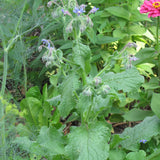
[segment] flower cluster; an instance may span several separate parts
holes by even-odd
[[[57,51],[51,41],[50,40],[42,39],[42,44],[43,45],[39,46],[38,50],[39,48],[39,53],[42,49],[42,47],[46,48],[48,50],[43,54],[42,59],[43,63],[44,62],[46,67],[49,67],[54,65],[58,66],[58,64],[62,62],[61,59],[63,54],[61,50],[58,49]],[[50,45],[52,44],[52,46]]]
[[[100,9],[95,7],[94,7],[89,11],[87,15],[84,15],[82,14],[86,12],[85,9],[87,5],[83,4],[79,6],[77,5],[73,10],[73,14],[74,12],[77,16],[76,18],[74,14],[73,15],[67,10],[63,8],[61,9],[63,10],[61,10],[65,17],[67,15],[71,17],[71,19],[66,28],[66,32],[71,33],[74,27],[73,26],[75,21],[77,21],[79,25],[79,29],[81,33],[84,32],[87,27],[87,26],[92,27],[93,27],[93,23],[89,16],[89,14],[93,14],[94,13],[98,10]]]
[[[107,96],[111,89],[109,85],[108,85],[103,82],[102,81],[101,77],[95,77],[93,80],[90,76],[90,78],[88,77],[87,83],[88,81],[88,86],[84,89],[82,93],[84,94],[82,95],[91,96],[95,93],[99,95],[104,96],[104,97]]]
[[[141,7],[140,8],[140,13],[149,13],[148,15],[149,19],[151,17],[156,17],[160,16],[160,0],[148,0],[150,1],[146,0],[145,0]]]

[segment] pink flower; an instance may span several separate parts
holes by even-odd
[[[160,0],[145,0],[143,4],[140,8],[140,13],[148,13],[149,12],[148,16],[149,18],[152,17],[156,17],[160,16]]]

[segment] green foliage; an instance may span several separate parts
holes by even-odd
[[[79,84],[79,77],[73,72],[74,73],[66,77],[64,81],[63,82],[60,87],[61,89],[62,96],[61,101],[58,107],[58,108],[60,112],[61,116],[65,118],[69,114],[71,110],[75,108],[76,104],[76,99],[74,93],[74,91],[75,93],[77,88],[78,90]]]
[[[136,159],[141,160],[158,160],[160,153],[160,142],[159,83],[159,54],[154,48],[157,35],[154,19],[149,19],[147,15],[141,14],[138,9],[144,1],[124,0],[87,0],[59,0],[55,1],[29,0],[25,3],[20,0],[14,2],[8,0],[0,2],[0,17],[1,21],[0,32],[0,51],[1,53],[0,72],[1,79],[6,80],[6,84],[2,83],[1,87],[6,91],[1,100],[0,110],[5,112],[0,113],[0,128],[1,138],[6,141],[0,142],[0,159],[6,151],[6,158],[1,159],[20,159],[75,160],[132,160]],[[4,102],[4,98],[12,102],[17,104],[17,106]],[[7,50],[8,65],[4,62]],[[75,7],[82,8],[79,12],[75,13]],[[19,90],[21,97],[16,97]],[[9,84],[11,80],[14,84]],[[8,74],[2,70],[8,71]],[[94,9],[97,10],[94,14]]]
[[[26,137],[20,137],[15,140],[14,143],[18,144],[24,150],[30,153],[36,157],[38,157],[42,158],[44,156],[51,158],[52,156],[52,158],[57,155],[63,155],[64,153],[64,138],[63,138],[61,133],[55,128],[51,127],[52,128],[48,128],[45,126],[41,128],[39,136],[37,137],[37,141],[32,141]]]
[[[47,126],[49,125],[48,121],[50,117],[51,120],[51,114],[52,108],[50,104],[46,101],[47,99],[47,95],[46,90],[47,88],[46,84],[43,88],[43,95],[41,95],[41,94],[38,87],[32,87],[31,90],[30,88],[26,94],[26,98],[22,100],[20,104],[23,115],[27,121],[27,122],[28,127],[34,128],[35,127]]]
[[[146,159],[145,155],[146,157],[146,153],[142,150],[137,151],[139,152],[129,152],[131,153],[127,154],[126,159],[129,160],[133,160],[137,159],[141,160],[145,160]]]
[[[128,121],[133,121],[131,122],[135,121],[139,121],[143,120],[148,116],[152,116],[155,114],[151,111],[144,110],[136,109],[137,108],[133,109],[123,115],[124,119]]]
[[[156,116],[157,114],[157,117],[160,117],[160,113],[159,108],[160,104],[159,97],[160,99],[160,94],[156,93],[153,93],[151,103],[151,107],[152,109]]]
[[[119,136],[122,138],[127,138],[121,142],[119,143],[123,146],[122,147],[128,150],[134,151],[138,151],[138,150],[140,147],[140,140],[146,139],[144,140],[150,141],[152,137],[158,135],[160,131],[160,120],[155,116],[151,117],[149,117],[145,118],[143,122],[137,125],[133,128],[126,128],[124,132]]]
[[[109,152],[109,147],[108,143],[110,135],[108,127],[102,122],[97,122],[92,124],[87,125],[83,125],[80,127],[74,127],[68,137],[69,139],[69,141],[67,147],[66,145],[65,152],[69,159],[73,160],[76,159],[83,160],[81,159],[94,160],[105,160],[107,159],[109,155],[108,150]]]
[[[103,80],[111,87],[112,87],[118,90],[123,90],[125,92],[130,92],[134,90],[137,90],[141,85],[144,81],[144,80],[143,76],[140,75],[136,68],[131,68],[133,69],[129,69],[123,72],[115,74],[110,72],[111,73],[109,73],[102,75]]]
[[[85,71],[87,73],[89,73],[90,69],[90,58],[91,52],[89,47],[84,45],[80,43],[76,43],[76,44],[73,48],[73,57],[74,61],[78,66],[79,64],[83,71]]]

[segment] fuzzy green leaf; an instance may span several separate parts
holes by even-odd
[[[79,98],[78,104],[77,104],[79,112],[80,111],[82,122],[84,120],[85,122],[91,105],[91,98],[92,97],[81,94]]]
[[[113,42],[118,40],[119,38],[112,37],[108,36],[104,36],[99,34],[98,36],[97,34],[97,38],[96,43],[99,44],[104,44]]]
[[[124,119],[128,121],[137,121],[144,120],[144,118],[146,118],[148,116],[152,116],[155,114],[151,111],[147,110],[135,109],[137,108],[133,109],[123,115]]]
[[[146,153],[142,150],[140,150],[136,152],[131,152],[127,154],[126,159],[127,160],[146,160]]]
[[[38,137],[37,141],[40,145],[46,152],[46,155],[50,155],[50,156],[62,154],[64,153],[64,141],[62,133],[61,133],[55,128],[48,128],[45,126],[41,128],[40,135]]]
[[[27,91],[26,96],[27,97],[33,97],[38,99],[41,100],[42,96],[41,94],[38,86],[36,86],[31,88]]]
[[[71,160],[105,160],[108,158],[109,154],[109,147],[108,143],[110,136],[109,130],[105,123],[101,122],[97,122],[97,123],[86,125],[84,125],[80,127],[75,127],[68,136],[69,143],[68,144],[65,149],[67,157]]]
[[[30,124],[38,125],[39,114],[40,114],[42,109],[42,105],[41,101],[40,101],[36,98],[32,97],[28,97],[28,98],[23,99],[20,104],[22,110],[25,118],[26,118],[27,122],[30,122]]]
[[[65,80],[63,82],[61,87],[62,89],[62,93],[61,97],[62,97],[60,105],[59,104],[58,108],[62,117],[66,117],[75,106],[76,104],[76,100],[74,96],[74,92],[79,86],[79,79],[78,81],[79,77],[75,74],[74,73],[72,74],[67,76]]]
[[[117,158],[118,156],[118,160],[124,160],[125,158],[125,152],[120,150],[110,150],[109,155],[109,160],[117,160]]]
[[[90,64],[90,60],[91,52],[89,47],[80,43],[76,43],[76,44],[73,48],[73,57],[74,61],[77,65],[81,65],[80,66],[83,70],[84,71],[87,73],[89,73],[89,72],[91,68]]]
[[[130,92],[134,90],[137,90],[141,85],[144,81],[144,77],[140,75],[137,69],[136,68],[133,68],[129,69],[123,72],[115,74],[111,72],[106,74],[102,76],[103,81],[107,82],[108,85],[112,88],[114,88],[118,90],[123,90],[125,92]]]
[[[160,118],[160,94],[156,93],[153,93],[152,99],[151,102],[151,107],[154,113]]]
[[[140,140],[142,140],[144,139],[148,141],[154,136],[158,135],[160,132],[160,119],[158,117],[154,116],[152,117],[147,117],[144,121],[137,125],[133,128],[126,128],[124,132],[119,136],[122,138],[126,138],[125,140],[120,143],[122,147],[128,150],[134,151],[138,151],[138,150],[140,146]]]
[[[115,7],[111,7],[104,9],[106,10],[113,15],[119,17],[129,20],[130,18],[130,12],[129,12],[125,9],[123,7],[119,7],[117,6]]]

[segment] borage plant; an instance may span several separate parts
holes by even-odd
[[[78,5],[76,1],[71,5],[64,4],[61,0],[62,6],[58,4],[58,8],[61,12],[64,24],[64,39],[72,41],[71,46],[72,50],[68,50],[68,52],[63,53],[61,49],[57,49],[50,39],[42,39],[42,44],[38,49],[46,52],[42,55],[42,60],[49,69],[54,69],[50,76],[51,86],[47,89],[46,84],[43,90],[43,94],[35,87],[29,90],[26,97],[21,103],[21,107],[25,117],[30,126],[27,128],[33,132],[32,128],[36,128],[39,132],[35,132],[36,137],[20,137],[16,139],[15,143],[20,145],[26,151],[30,153],[30,157],[36,156],[39,159],[44,158],[62,160],[68,159],[77,160],[75,159],[84,160],[105,160],[114,155],[118,145],[120,144],[124,150],[129,146],[129,151],[135,151],[140,148],[140,143],[148,141],[153,136],[158,135],[151,133],[149,137],[135,136],[134,147],[127,141],[133,137],[127,137],[127,132],[134,133],[140,128],[142,128],[141,125],[136,128],[125,131],[121,136],[117,135],[116,134],[111,141],[111,133],[112,127],[106,120],[109,114],[123,113],[126,108],[125,107],[129,100],[133,101],[131,92],[139,93],[141,84],[145,81],[133,64],[138,58],[134,55],[127,53],[127,48],[136,47],[135,43],[128,43],[121,52],[115,51],[114,56],[110,56],[110,61],[109,59],[100,71],[92,59],[92,53],[90,47],[85,44],[82,37],[88,27],[93,27],[93,23],[90,15],[96,12],[98,8],[94,7],[86,14],[85,8],[88,6],[84,5]],[[120,72],[118,73],[111,72],[114,66],[114,61],[119,61],[120,67]],[[58,3],[54,1],[48,4],[49,6],[53,3]],[[148,123],[148,118],[144,123]],[[155,122],[157,125],[157,118]],[[110,139],[111,142],[109,146]]]

